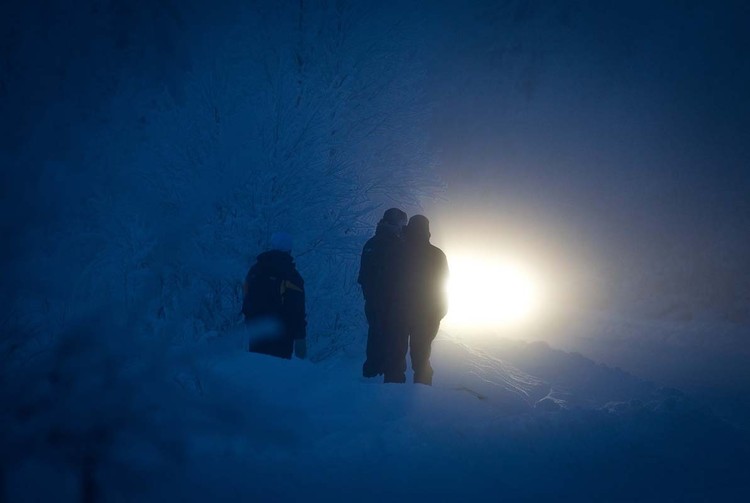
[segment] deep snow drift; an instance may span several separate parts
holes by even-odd
[[[744,430],[750,432],[750,365],[750,350],[746,343],[750,329],[748,323],[729,322],[717,316],[705,315],[703,319],[677,320],[651,317],[590,312],[578,313],[567,322],[557,325],[551,336],[543,337],[557,348],[578,352],[607,365],[624,369],[640,377],[668,386],[677,388]]]
[[[481,348],[442,332],[434,344],[435,385],[386,385],[360,377],[360,348],[317,364],[306,361],[287,361],[244,352],[244,334],[218,338],[183,348],[171,358],[174,374],[155,382],[141,382],[128,407],[146,424],[137,435],[124,423],[113,427],[111,450],[102,456],[95,471],[98,488],[106,499],[147,501],[308,500],[342,498],[369,501],[416,499],[596,500],[601,501],[705,500],[738,501],[748,494],[748,442],[742,433],[678,391],[657,386],[577,355],[552,349],[546,344],[498,340]],[[76,501],[79,493],[79,472],[48,453],[54,448],[37,447],[37,454],[7,469],[6,485],[11,501],[34,501],[53,497],[58,501]],[[98,408],[81,405],[81,398],[70,405],[95,415]]]

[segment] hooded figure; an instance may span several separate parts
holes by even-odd
[[[431,344],[437,334],[441,320],[448,312],[446,285],[449,271],[446,256],[441,250],[430,243],[429,220],[422,215],[414,215],[410,219],[405,231],[405,288],[408,331],[408,343],[415,383],[431,385],[433,372],[430,362]],[[399,350],[401,365],[405,367],[405,360],[407,349],[407,344],[405,340]]]
[[[363,376],[370,377],[385,374],[385,382],[403,382],[402,372],[389,373],[385,368],[391,348],[399,346],[399,340],[406,336],[406,327],[402,305],[403,295],[402,279],[403,261],[403,250],[402,231],[407,222],[406,213],[396,207],[386,211],[377,226],[375,236],[366,242],[362,252],[358,281],[362,288],[365,300],[365,312],[369,327],[365,362],[363,366]]]
[[[262,322],[267,322],[272,329],[262,337],[251,338],[249,351],[290,359],[293,352],[300,358],[306,357],[306,322],[304,281],[296,269],[291,253],[292,247],[292,238],[288,233],[278,232],[272,236],[270,250],[258,255],[256,262],[248,272],[243,287],[244,297],[242,310],[246,323],[253,323],[260,327]]]

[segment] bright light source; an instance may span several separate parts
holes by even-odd
[[[486,329],[515,327],[533,321],[539,310],[541,301],[541,293],[539,283],[530,271],[516,262],[495,257],[449,256],[450,270],[450,279],[448,285],[449,311],[444,324],[449,327],[464,329]]]

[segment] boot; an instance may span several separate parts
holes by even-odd
[[[386,372],[384,376],[384,383],[405,383],[406,381],[405,373],[403,372],[400,373],[396,372]]]
[[[432,385],[433,372],[432,368],[428,366],[427,368],[418,370],[414,372],[413,381],[416,384],[422,384],[430,386]]]
[[[379,375],[383,375],[383,371],[380,367],[380,365],[376,365],[372,360],[368,359],[363,365],[362,371],[364,378],[370,378],[375,377]]]

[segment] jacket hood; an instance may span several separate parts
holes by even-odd
[[[413,242],[423,242],[428,243],[431,235],[429,228],[429,221],[424,215],[415,215],[411,217],[405,231],[406,240]]]

